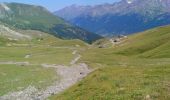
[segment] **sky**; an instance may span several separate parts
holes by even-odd
[[[51,11],[55,11],[65,7],[73,4],[82,5],[94,5],[106,3],[113,3],[121,0],[0,0],[0,2],[13,2],[24,3],[29,4],[40,5],[45,7]]]

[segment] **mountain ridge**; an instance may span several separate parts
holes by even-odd
[[[32,5],[17,3],[1,3],[0,6],[0,21],[3,23],[7,24],[8,26],[26,30],[32,29],[30,30],[37,30],[45,32],[53,35],[63,39],[79,39],[90,43],[102,37],[100,37],[100,36],[91,32],[89,32],[71,24],[58,17],[54,15],[45,8],[41,6]]]
[[[118,34],[129,34],[138,32],[142,31],[159,26],[166,25],[170,24],[170,20],[168,20],[168,18],[170,14],[170,0],[162,0],[164,1],[158,0],[147,0],[143,1],[139,0],[122,0],[122,1],[111,4],[107,4],[92,6],[83,6],[73,5],[69,7],[64,8],[58,11],[54,12],[54,14],[61,17],[75,25],[76,25],[89,31],[97,33],[101,35],[108,34],[106,35],[113,34],[111,35]],[[90,24],[91,26],[89,27]]]

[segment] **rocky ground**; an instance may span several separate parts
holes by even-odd
[[[81,55],[78,54],[76,50],[71,54],[75,55],[75,58],[69,63],[71,64],[70,66],[58,65],[52,64],[54,65],[45,64],[41,64],[42,67],[49,68],[54,68],[56,70],[56,74],[60,77],[60,79],[56,81],[53,85],[49,86],[45,89],[41,90],[38,90],[36,87],[32,86],[27,87],[25,90],[14,92],[9,93],[1,97],[0,96],[0,100],[34,100],[44,100],[48,98],[49,96],[60,93],[61,92],[73,85],[82,79],[86,76],[91,72],[94,71],[90,69],[87,67],[89,66],[84,63],[78,63],[77,65],[77,61],[81,58]],[[26,64],[28,65],[30,63],[22,62],[1,62],[0,64]]]

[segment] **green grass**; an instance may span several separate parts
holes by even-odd
[[[166,56],[167,56],[170,57],[170,56],[167,55],[169,55],[169,51],[168,53],[167,50],[169,50],[170,44],[170,26],[166,26],[164,27],[160,27],[153,29],[137,34],[130,36],[129,35],[129,39],[124,42],[125,43],[121,43],[125,46],[120,46],[117,53],[120,54],[128,56],[135,55],[140,55],[138,56],[142,55],[144,57],[149,57],[147,56],[151,57],[151,56],[153,57],[158,54],[159,55],[161,54],[158,52],[162,52],[167,51],[165,52],[167,53],[163,55]],[[159,59],[159,56],[155,56],[158,57]],[[155,54],[155,55],[153,54],[154,52]]]
[[[4,46],[0,48],[0,61],[27,61],[33,64],[40,64],[44,63],[51,64],[63,64],[68,65],[73,57],[72,53],[75,49],[79,50],[79,51],[82,56],[81,60],[78,62],[83,62],[87,64],[92,68],[97,68],[97,70],[93,72],[85,78],[80,82],[58,95],[55,95],[49,98],[53,100],[145,100],[146,97],[149,96],[151,100],[169,100],[170,98],[169,92],[170,92],[170,78],[170,40],[170,26],[165,26],[167,27],[162,27],[153,29],[142,33],[129,36],[127,40],[118,45],[113,48],[96,48],[97,43],[94,48],[93,46],[89,48],[86,44],[80,41],[76,40],[62,40],[54,38],[49,36],[45,37],[42,41],[36,41],[39,39],[34,39],[31,41],[26,41],[27,46],[14,46],[8,47]],[[0,74],[4,75],[5,72],[7,76],[0,76],[1,80],[3,84],[0,87],[7,91],[2,91],[1,95],[6,93],[10,91],[16,90],[20,87],[28,87],[30,83],[36,86],[47,86],[53,81],[54,77],[54,70],[50,69],[45,69],[39,66],[27,66],[5,65],[0,65]],[[45,79],[43,77],[49,82],[42,84],[36,82],[38,82]],[[17,78],[21,79],[18,83],[13,81]],[[27,54],[31,54],[30,58],[24,58]],[[33,72],[38,70],[38,72]],[[103,41],[106,42],[106,40]]]
[[[144,100],[144,98],[148,95],[154,100],[169,100],[170,98],[169,92],[170,78],[169,80],[170,74],[169,75],[170,69],[170,59],[168,58],[160,58],[154,59],[142,58],[130,57],[119,55],[113,53],[112,49],[92,49],[82,53],[83,57],[81,61],[81,62],[85,62],[91,66],[92,67],[99,68],[99,69],[92,73],[82,81],[78,83],[64,92],[59,95],[53,96],[49,98],[52,100]]]
[[[44,68],[40,65],[43,64],[54,64],[61,65],[59,64],[65,65],[69,65],[74,56],[72,55],[73,49],[63,48],[59,48],[44,46],[29,47],[25,46],[13,47],[15,46],[9,47],[7,47],[3,46],[5,47],[0,47],[0,62],[7,62],[11,61],[16,62],[28,62],[31,64],[36,64],[34,65],[26,65],[22,66],[18,65],[0,65],[0,81],[1,79],[0,86],[0,90],[4,90],[2,91],[0,91],[0,95],[3,95],[9,92],[20,90],[22,90],[28,87],[29,86],[34,86],[39,89],[42,89],[56,81],[58,76],[55,70],[51,68]],[[30,58],[25,58],[26,55],[30,54],[31,54]]]
[[[99,69],[91,74],[82,81],[77,84],[69,89],[67,91],[56,97],[52,97],[51,99],[58,100],[144,100],[144,99],[148,94],[154,100],[169,100],[170,98],[169,91],[170,93],[168,86],[170,85],[169,83],[170,79],[169,78],[170,74],[169,73],[170,69],[169,65],[165,65],[161,66],[131,66],[125,67],[115,66],[111,66]]]
[[[1,52],[0,56],[0,60],[3,61],[15,61],[19,62],[24,61],[29,62],[35,64],[40,64],[44,63],[51,64],[69,64],[71,60],[72,59],[73,59],[72,51],[74,51],[70,49],[60,48],[41,47],[31,47],[33,48],[25,47],[4,47],[6,48],[1,48],[0,51]],[[31,55],[30,58],[25,58],[26,55],[30,55],[29,54]]]
[[[127,40],[113,48],[103,48],[101,49],[97,48],[93,48],[87,49],[81,52],[82,58],[80,62],[84,62],[88,64],[91,68],[99,68],[93,72],[80,82],[65,91],[61,94],[50,97],[51,100],[148,100],[146,97],[149,96],[149,100],[168,100],[170,99],[170,95],[169,94],[170,90],[169,85],[170,87],[170,57],[169,53],[170,49],[169,41],[170,35],[170,26],[165,26],[167,27],[156,28],[142,33],[129,36]]]
[[[58,75],[57,77],[55,70],[51,68],[44,68],[40,66],[36,65],[34,66],[30,66],[10,65],[0,65],[0,91],[0,96],[1,96],[9,92],[15,91],[18,90],[22,90],[28,87],[29,86],[33,86],[39,89],[43,89],[42,88],[47,86],[51,84],[56,80],[57,80]]]
[[[33,48],[27,47],[1,47],[0,50],[0,61],[5,62],[11,61],[16,62],[28,62],[31,64],[36,64],[33,66],[29,66],[31,65],[26,66],[12,65],[0,65],[0,81],[1,79],[0,86],[0,90],[2,90],[4,91],[0,91],[0,95],[3,95],[9,92],[18,90],[22,90],[25,88],[26,88],[31,85],[31,86],[35,86],[37,88],[42,89],[51,84],[56,80],[57,80],[57,74],[54,69],[43,68],[41,65],[42,64],[58,64],[56,65],[62,64],[69,65],[71,60],[73,59],[72,51],[74,50],[70,49],[58,48],[49,47],[45,47],[39,46],[41,47],[31,47]],[[25,58],[26,55],[30,54],[31,54],[30,58]]]
[[[18,30],[20,29],[16,30],[16,31],[29,36],[33,38],[32,39],[28,39],[15,41],[11,41],[7,39],[9,37],[2,37],[2,40],[0,37],[0,44],[2,44],[0,47],[0,61],[26,61],[32,63],[36,63],[40,64],[44,63],[51,64],[69,64],[71,60],[72,60],[74,56],[73,56],[72,52],[76,49],[84,48],[88,46],[89,45],[83,42],[84,41],[74,39],[72,40],[62,40],[46,33],[40,32],[41,31],[25,30]],[[27,55],[31,55],[30,58],[25,59],[26,54]]]
[[[55,37],[42,32],[29,30],[25,31],[21,30],[16,30],[23,34],[29,35],[30,36],[34,38],[30,40],[28,40],[10,41],[5,37],[0,38],[0,45],[1,43],[0,50],[0,62],[10,62],[8,61],[17,62],[28,62],[34,65],[23,65],[25,66],[12,64],[10,65],[6,65],[0,64],[0,92],[0,96],[4,95],[10,92],[14,92],[16,91],[23,90],[29,86],[33,86],[40,90],[50,85],[55,82],[58,78],[56,71],[52,68],[44,68],[40,65],[43,64],[48,64],[65,65],[69,65],[74,56],[72,53],[75,49],[78,49],[87,47],[87,44],[79,40],[62,40]],[[31,56],[29,58],[25,58],[26,54]],[[7,44],[11,44],[8,47]]]

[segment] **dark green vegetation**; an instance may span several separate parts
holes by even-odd
[[[50,12],[46,9],[40,6],[29,5],[25,4],[11,3],[2,3],[0,6],[0,21],[6,25],[6,26],[13,27],[20,29],[29,30],[27,29],[33,30],[37,30],[49,33],[63,39],[79,39],[90,43],[100,38],[102,38],[98,35],[94,34],[72,25],[66,22],[58,17],[55,16]]]
[[[112,48],[93,48],[82,51],[82,58],[80,62],[84,62],[88,64],[93,68],[97,68],[97,70],[93,72],[87,77],[83,80],[64,92],[59,95],[51,97],[50,99],[55,100],[169,100],[170,96],[169,94],[170,90],[169,85],[170,87],[170,54],[169,56],[170,50],[170,26],[164,26],[166,27],[161,27],[150,30],[134,35],[129,36],[126,40],[118,44]]]

